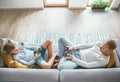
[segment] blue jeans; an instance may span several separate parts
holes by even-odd
[[[58,56],[61,58],[59,64],[58,63],[58,68],[59,70],[66,69],[73,69],[77,67],[78,65],[72,61],[71,60],[67,60],[65,56],[63,56],[64,50],[65,52],[65,47],[68,46],[73,46],[72,43],[67,40],[63,38],[60,38],[58,41]],[[75,56],[75,57],[80,59],[80,53],[78,49],[76,50],[74,50],[70,52],[69,53]]]

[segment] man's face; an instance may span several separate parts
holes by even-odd
[[[13,55],[18,53],[19,51],[19,49],[16,45],[15,47],[11,52]]]
[[[103,54],[107,56],[110,55],[111,51],[109,48],[109,46],[106,42],[102,44],[101,45],[101,49]]]

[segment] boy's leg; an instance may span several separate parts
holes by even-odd
[[[38,61],[37,63],[41,68],[46,69],[50,69],[54,61],[56,55],[54,53],[53,55],[48,61],[47,63],[45,60]]]
[[[60,38],[58,41],[58,56],[61,57],[62,57],[63,54],[66,46],[72,46],[72,43],[67,40],[64,38]]]
[[[39,63],[40,67],[47,69],[51,68],[52,65],[55,59],[56,54],[53,54],[52,49],[52,42],[50,40],[46,40],[43,44],[42,46],[43,48],[48,50],[48,61],[46,62],[47,61],[42,61]]]
[[[43,44],[42,47],[48,50],[48,61],[52,56],[53,52],[52,51],[52,42],[50,40],[46,40]]]

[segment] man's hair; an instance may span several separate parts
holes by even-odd
[[[11,43],[6,43],[4,47],[3,48],[4,51],[8,54],[15,48],[15,44]]]
[[[109,49],[114,50],[117,46],[114,40],[109,40],[108,42],[107,40],[107,45],[109,45]]]

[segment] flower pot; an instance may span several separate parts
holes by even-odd
[[[107,7],[92,7],[92,9],[105,9]]]

